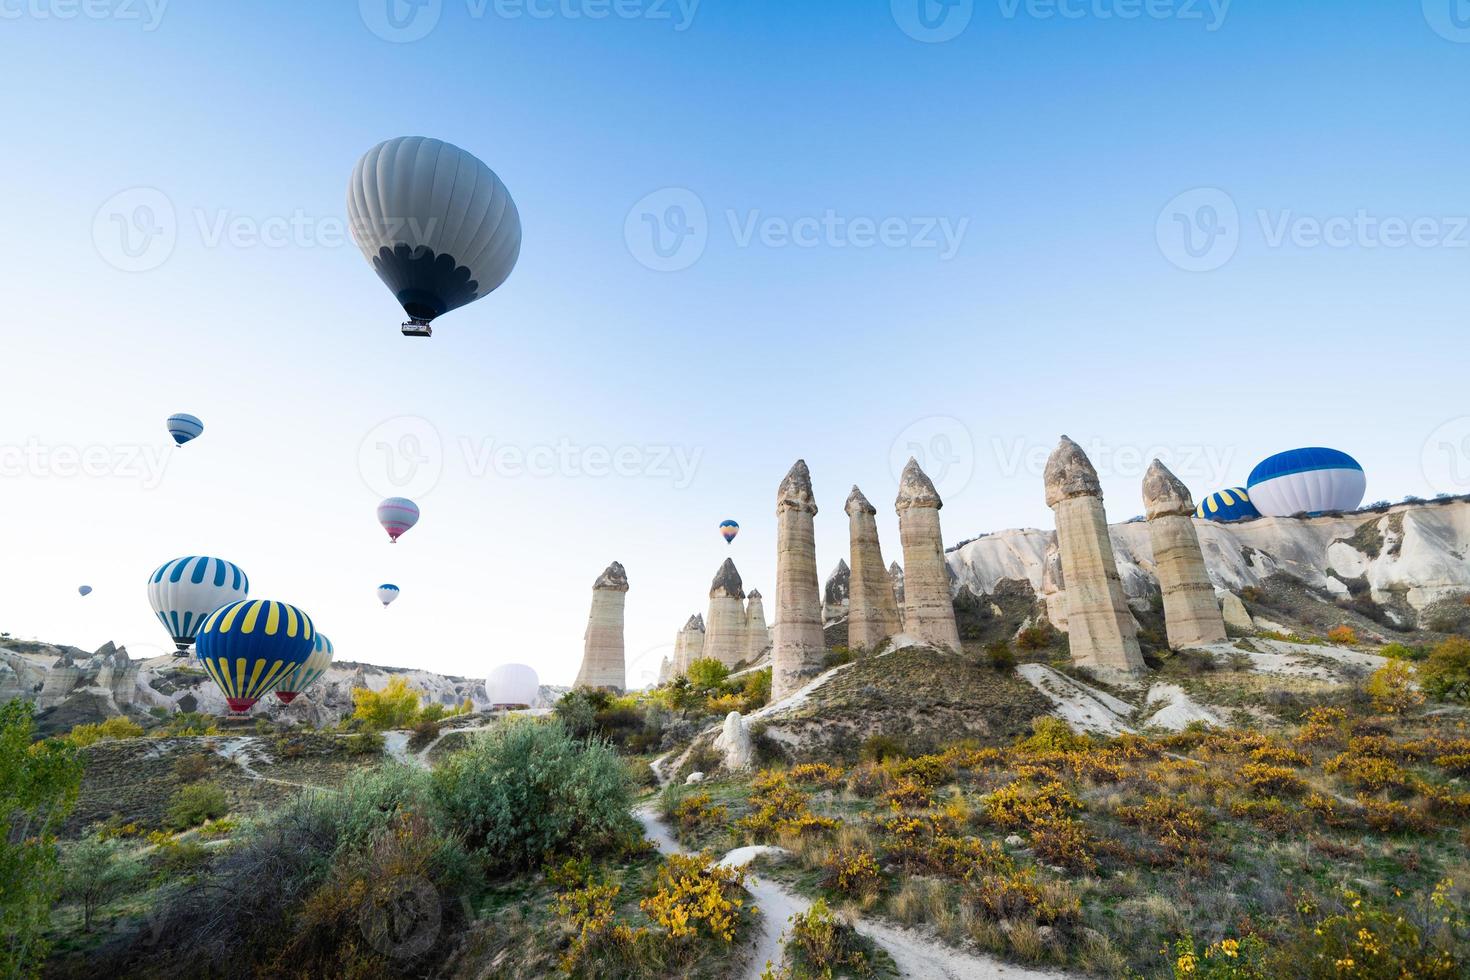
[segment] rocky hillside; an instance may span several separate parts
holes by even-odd
[[[35,703],[40,710],[37,729],[43,734],[61,733],[80,723],[90,723],[121,714],[140,716],[161,712],[196,711],[217,716],[229,713],[222,695],[192,658],[167,656],[136,660],[110,642],[91,654],[73,647],[5,639],[0,641],[0,702],[19,696]],[[356,688],[383,689],[394,677],[402,677],[428,701],[456,707],[468,699],[477,712],[491,707],[484,680],[346,661],[334,664],[312,689],[286,705],[271,695],[260,701],[251,714],[277,720],[322,726],[334,724],[352,711],[352,691]],[[541,704],[551,705],[566,689],[543,684]]]
[[[1470,591],[1470,499],[1458,498],[1396,505],[1382,509],[1307,518],[1262,518],[1230,524],[1195,521],[1211,579],[1220,593],[1260,589],[1287,576],[1327,600],[1356,601],[1391,627],[1445,630],[1431,620]],[[988,534],[951,549],[947,556],[956,593],[992,594],[1004,580],[1027,582],[1045,602],[1050,620],[1065,626],[1062,579],[1054,531],[1019,529]],[[1147,523],[1137,520],[1110,526],[1110,536],[1127,595],[1134,605],[1145,606],[1158,589]]]

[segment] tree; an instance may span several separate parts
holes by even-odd
[[[123,844],[117,839],[94,835],[84,839],[67,849],[62,864],[64,876],[63,895],[81,904],[83,913],[83,930],[89,932],[96,912],[134,880],[142,870],[139,862],[125,851]]]
[[[1366,688],[1377,709],[1390,714],[1401,714],[1423,702],[1424,697],[1415,687],[1413,682],[1414,668],[1405,660],[1391,659],[1371,675]]]
[[[420,694],[410,687],[406,678],[394,676],[381,692],[365,688],[357,688],[352,691],[354,706],[352,718],[363,729],[369,731],[380,731],[410,728],[420,717]]]
[[[1440,699],[1470,703],[1470,640],[1460,636],[1452,636],[1440,642],[1420,666],[1418,672],[1423,687],[1431,695]]]
[[[718,691],[729,676],[729,668],[716,658],[698,658],[689,664],[687,674],[691,686],[700,691],[707,692]]]
[[[33,718],[30,703],[16,698],[0,707],[0,932],[6,939],[0,946],[0,976],[35,976],[48,948],[42,936],[60,886],[54,834],[75,803],[83,769],[74,746],[53,740],[32,744]]]

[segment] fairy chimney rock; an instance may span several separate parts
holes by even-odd
[[[899,517],[901,542],[904,560],[903,626],[905,632],[933,646],[958,652],[961,648],[950,589],[950,574],[944,554],[939,512],[943,504],[935,487],[914,458],[910,458],[902,473],[895,508]]]
[[[822,629],[822,608],[815,553],[814,518],[818,510],[814,498],[809,470],[804,460],[797,460],[780,483],[777,496],[777,567],[776,612],[772,658],[772,699],[779,700],[792,694],[820,672],[825,653],[825,642]]]
[[[1225,641],[1227,636],[1223,615],[1207,572],[1193,517],[1194,503],[1189,491],[1179,479],[1156,458],[1146,473],[1142,488],[1154,560],[1163,598],[1167,639],[1170,647],[1176,650]]]
[[[575,682],[577,688],[609,690],[620,692],[626,688],[624,636],[624,606],[629,584],[622,564],[613,561],[594,582],[588,623],[584,636],[584,658]]]
[[[1126,602],[1111,544],[1098,476],[1081,447],[1064,435],[1045,466],[1044,478],[1047,505],[1054,510],[1067,614],[1067,630],[1073,663],[1099,670],[1136,673],[1144,667],[1136,635],[1136,624]]]

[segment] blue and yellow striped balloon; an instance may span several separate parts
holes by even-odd
[[[1217,491],[1203,498],[1196,509],[1196,518],[1225,522],[1257,517],[1261,516],[1252,502],[1245,488],[1236,487]]]
[[[196,656],[222,691],[232,711],[245,712],[261,697],[274,690],[312,655],[316,633],[311,618],[297,607],[273,600],[247,599],[224,605],[206,618],[196,637]]]
[[[322,676],[330,665],[335,653],[333,643],[323,634],[318,631],[315,635],[313,651],[304,663],[287,674],[286,678],[277,685],[275,693],[278,699],[284,703],[290,704],[298,694],[306,690]]]

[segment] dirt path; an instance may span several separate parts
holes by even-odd
[[[884,948],[893,958],[901,976],[941,980],[1069,980],[1070,974],[1014,966],[992,958],[949,947],[915,931],[865,918],[854,920],[860,932]],[[779,883],[751,874],[745,883],[762,914],[758,923],[760,931],[745,976],[749,980],[758,980],[768,963],[780,965],[783,954],[782,934],[791,916],[808,909],[811,901]],[[658,817],[651,802],[634,810],[646,834],[662,853],[687,853]],[[783,849],[768,847],[741,847],[728,852],[720,863],[727,866],[743,866],[762,854],[784,854]]]

